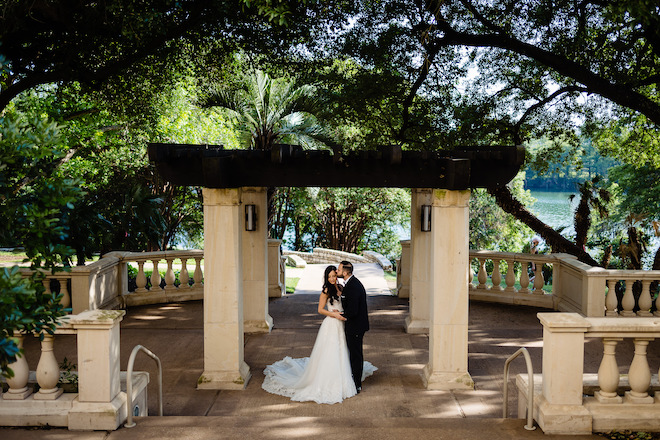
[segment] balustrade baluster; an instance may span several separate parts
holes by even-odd
[[[181,263],[181,269],[180,273],[179,278],[180,283],[179,288],[189,288],[189,274],[187,268],[187,257],[186,259],[185,257],[180,259]]]
[[[501,286],[501,279],[502,279],[500,271],[500,260],[496,259],[493,259],[493,265],[492,282],[493,284],[492,289],[498,291],[499,291],[503,290]]]
[[[651,280],[642,280],[642,290],[638,302],[640,310],[637,313],[638,316],[647,317],[653,316],[650,310],[653,304],[651,296],[650,291]]]
[[[56,400],[64,391],[57,386],[60,376],[59,366],[53,351],[54,339],[54,335],[45,334],[41,343],[41,356],[37,367],[36,374],[37,381],[40,387],[39,391],[34,396],[34,400]]]
[[[528,287],[530,282],[528,272],[528,266],[529,262],[527,261],[521,261],[521,268],[522,268],[520,280],[520,284],[521,288],[519,290],[520,293],[529,293],[529,291]]]
[[[485,267],[485,259],[481,258],[478,259],[479,263],[478,280],[479,283],[477,287],[479,289],[486,289],[488,288],[486,284],[487,280],[487,273]]]
[[[515,292],[515,283],[514,260],[505,260],[507,264],[507,272],[505,278],[505,282],[507,287],[505,289],[506,292]]]
[[[50,285],[50,279],[48,278],[44,278],[42,281],[42,283],[45,289],[45,294],[51,295],[50,294],[52,293]]]
[[[60,294],[62,294],[62,297],[59,303],[66,309],[71,307],[71,299],[70,294],[68,288],[68,278],[57,278],[60,285]]]
[[[203,276],[201,268],[201,263],[202,257],[195,257],[195,261],[196,265],[193,277],[194,283],[194,285],[198,287],[203,284],[202,282]]]
[[[617,393],[619,382],[619,371],[615,356],[616,346],[618,342],[623,338],[603,338],[603,357],[598,372],[598,381],[600,390],[595,392],[594,396],[600,403],[622,403],[622,398]]]
[[[168,290],[175,289],[176,287],[174,283],[175,283],[175,275],[173,269],[173,263],[174,259],[172,258],[166,258],[167,268],[165,276],[165,285],[164,289]]]
[[[544,277],[542,269],[543,269],[543,262],[540,263],[536,263],[536,265],[533,285],[534,289],[533,294],[545,294],[543,289],[545,282]]]
[[[16,361],[7,366],[13,371],[14,376],[6,379],[9,388],[7,392],[2,395],[2,398],[6,400],[25,400],[33,391],[27,387],[29,376],[29,367],[24,353],[18,353]],[[23,335],[18,335],[13,338],[19,349],[22,349],[24,337]]]
[[[624,400],[628,403],[653,403],[653,398],[647,394],[651,383],[651,375],[647,357],[647,347],[649,343],[654,338],[633,338],[635,350],[633,360],[630,367],[629,374],[629,382],[631,390],[626,392]]]
[[[621,315],[627,317],[631,317],[636,315],[633,310],[635,303],[633,292],[633,286],[634,282],[631,280],[626,280],[625,283],[626,287],[625,288],[625,292],[622,301],[622,305],[623,311],[621,311]]]
[[[159,289],[161,280],[161,278],[160,274],[158,270],[159,259],[153,259],[152,261],[153,265],[153,269],[152,274],[150,279],[151,281],[152,290],[155,289]]]
[[[137,260],[138,268],[138,272],[136,276],[136,287],[135,293],[143,293],[148,291],[146,287],[147,285],[147,279],[144,270],[144,265],[145,261]]]
[[[606,307],[606,315],[611,317],[618,316],[617,307],[618,303],[616,293],[616,286],[617,280],[608,279],[607,282],[608,290],[605,303]]]

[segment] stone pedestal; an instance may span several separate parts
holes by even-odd
[[[409,314],[406,318],[405,324],[407,333],[415,334],[420,333],[428,333],[429,331],[431,276],[431,257],[432,253],[431,232],[421,232],[421,211],[423,205],[431,205],[433,198],[433,190],[412,188],[411,214],[410,266]]]
[[[475,385],[467,370],[468,352],[468,311],[469,299],[467,278],[469,259],[469,213],[468,206],[470,191],[433,190],[432,197],[431,232],[427,243],[430,248],[429,274],[431,295],[430,301],[429,362],[424,369],[423,378],[425,386],[429,389],[449,390],[454,389],[472,389]],[[413,284],[416,267],[413,262]]]
[[[268,333],[272,329],[273,321],[268,312],[268,277],[267,202],[266,188],[258,187],[242,187],[241,200],[243,214],[247,205],[254,205],[256,213],[256,231],[245,231],[245,214],[241,217],[243,221],[242,230],[242,242],[244,329],[244,333]]]
[[[590,413],[583,405],[583,374],[584,352],[584,335],[590,324],[577,313],[539,313],[538,316],[544,327],[543,339],[542,394],[539,398],[539,404],[538,414],[536,418],[542,430],[547,434],[588,434],[592,432],[592,417]]]
[[[397,269],[397,296],[401,298],[410,298],[410,286],[411,282],[410,273],[411,269],[410,248],[410,240],[402,240],[400,242],[402,250],[400,259],[398,260]]]
[[[78,379],[79,391],[77,400],[73,401],[68,417],[69,430],[115,430],[126,418],[126,394],[120,391],[120,323],[126,312],[122,310],[91,310],[73,316],[70,321],[77,334],[78,368]]]
[[[243,389],[250,378],[249,367],[244,361],[243,298],[243,274],[242,241],[244,226],[244,209],[240,201],[241,189],[221,189],[203,188],[204,204],[205,269],[204,296],[204,370],[198,381],[198,389]]]

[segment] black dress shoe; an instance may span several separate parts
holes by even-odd
[[[358,395],[361,391],[361,387],[358,387],[357,389],[357,393]]]

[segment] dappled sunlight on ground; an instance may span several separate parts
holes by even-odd
[[[133,318],[137,320],[157,320],[166,319],[168,318],[164,316],[146,315],[135,315]]]

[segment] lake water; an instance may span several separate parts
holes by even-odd
[[[574,193],[566,192],[531,191],[532,196],[537,199],[536,203],[526,207],[540,219],[554,228],[563,227],[568,227],[562,232],[566,235],[574,235],[573,218],[575,210],[579,201],[579,194],[573,201],[569,201],[569,196]],[[643,269],[649,270],[652,266],[655,254],[660,246],[660,237],[651,237],[648,247],[642,258]]]
[[[575,197],[573,201],[570,201],[569,196],[576,193],[566,192],[531,191],[531,195],[537,200],[534,204],[526,207],[542,221],[554,228],[568,228],[567,232],[573,231],[573,220],[574,212],[579,201],[579,196]]]

